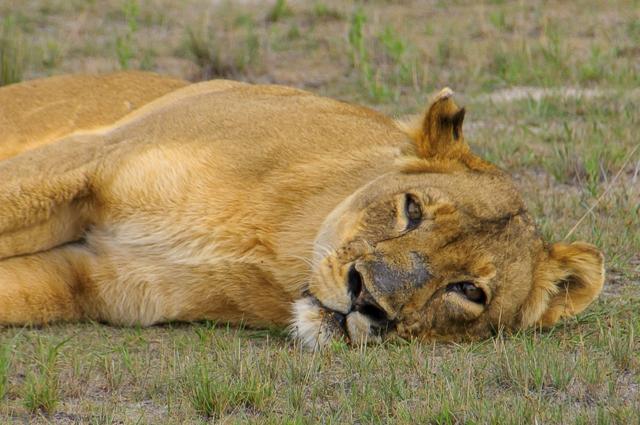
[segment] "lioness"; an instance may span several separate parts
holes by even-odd
[[[122,325],[149,325],[171,321],[213,320],[254,326],[289,325],[304,344],[313,348],[339,337],[356,344],[395,336],[428,340],[465,340],[486,337],[498,328],[518,329],[536,325],[549,326],[586,308],[600,293],[604,278],[603,257],[596,248],[583,242],[547,244],[542,240],[509,176],[472,153],[463,136],[464,109],[457,107],[448,88],[437,94],[421,118],[413,123],[399,123],[372,110],[281,86],[255,85],[219,80],[184,86],[184,82],[139,74],[121,74],[117,77],[67,77],[20,84],[0,89],[0,223],[0,324],[36,324],[87,319]],[[139,102],[127,116],[124,86]]]

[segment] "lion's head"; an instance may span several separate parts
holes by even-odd
[[[588,306],[600,292],[604,279],[603,256],[594,246],[582,242],[545,245],[510,178],[500,170],[472,154],[462,134],[464,110],[455,106],[450,89],[439,93],[416,125],[400,125],[412,142],[396,172],[385,175],[361,188],[338,205],[326,219],[315,241],[313,267],[307,295],[294,304],[294,329],[307,346],[321,345],[336,337],[345,337],[352,343],[381,340],[394,335],[406,338],[454,341],[483,338],[501,328],[513,330],[535,325],[550,326],[564,316],[574,315]]]

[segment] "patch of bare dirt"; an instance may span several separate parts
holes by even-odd
[[[538,101],[548,97],[553,97],[566,99],[577,98],[584,98],[588,99],[612,95],[617,92],[613,90],[596,88],[567,87],[549,88],[522,86],[516,86],[496,91],[480,96],[479,99],[483,101],[488,101],[496,103],[509,102],[527,99]],[[625,93],[625,96],[634,97],[640,95],[640,89],[635,89]]]

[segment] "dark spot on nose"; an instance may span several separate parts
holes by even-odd
[[[375,323],[379,324],[387,321],[388,317],[386,313],[364,286],[363,288],[358,296],[355,300],[353,306],[353,310],[357,311],[373,320]]]
[[[417,289],[422,287],[430,280],[431,276],[425,259],[421,254],[412,251],[408,253],[412,265],[408,267],[403,267],[396,264],[390,259],[378,254],[375,260],[370,264],[370,273],[372,277],[373,285],[379,293],[390,295],[410,289]]]
[[[347,280],[348,282],[348,290],[351,297],[352,301],[358,298],[361,292],[363,287],[363,283],[362,276],[359,271],[358,272],[354,264],[352,264],[348,272]]]

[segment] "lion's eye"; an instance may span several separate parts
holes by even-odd
[[[459,293],[464,296],[470,301],[480,304],[486,304],[486,295],[483,290],[479,288],[471,282],[458,282],[451,284],[447,287],[447,292],[455,292]]]
[[[420,223],[422,219],[422,212],[420,204],[414,196],[410,194],[405,194],[405,214],[407,218],[408,222],[407,227],[408,230],[416,228]]]

